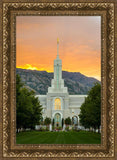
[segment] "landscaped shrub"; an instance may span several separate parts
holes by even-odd
[[[46,127],[42,127],[42,131],[46,131]]]
[[[67,131],[69,131],[69,126],[68,126],[64,129]]]
[[[49,131],[49,127],[47,125],[46,130],[47,131]]]
[[[39,131],[42,131],[42,127],[40,127]]]
[[[47,117],[46,117],[44,121],[44,125],[49,125],[51,122],[51,118]]]
[[[67,125],[71,125],[71,118],[69,117],[65,119],[65,124]]]
[[[59,128],[58,126],[58,130],[61,130],[62,129],[61,125]]]

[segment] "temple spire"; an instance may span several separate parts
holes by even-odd
[[[57,59],[59,59],[59,38],[57,38]]]

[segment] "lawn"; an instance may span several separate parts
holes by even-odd
[[[65,132],[66,131],[62,132],[63,131],[59,132],[50,132],[42,131],[44,132],[34,131],[28,131],[26,132],[21,132],[16,134],[16,143],[19,144],[100,144],[101,142],[101,135],[99,133],[95,133],[86,131],[81,131],[77,132],[73,131]]]

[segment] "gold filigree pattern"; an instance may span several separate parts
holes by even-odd
[[[48,157],[56,157],[54,158],[60,157],[62,158],[67,157],[71,158],[84,157],[114,157],[114,3],[71,3],[58,3],[52,2],[54,3],[3,3],[3,157],[42,157],[40,158]],[[103,141],[104,135],[102,132],[102,145],[95,145],[98,147],[90,150],[90,146],[94,146],[89,144],[89,149],[85,148],[84,144],[84,149],[80,148],[80,145],[55,145],[55,149],[53,151],[53,145],[45,145],[45,149],[41,148],[41,145],[36,146],[34,145],[30,145],[30,149],[24,145],[18,145],[19,149],[11,149],[10,138],[9,134],[11,129],[10,126],[10,84],[11,80],[10,76],[12,71],[9,69],[10,63],[10,58],[11,48],[10,44],[11,40],[11,18],[10,20],[13,11],[15,16],[20,14],[21,11],[24,15],[29,15],[30,10],[34,12],[38,15],[49,15],[50,12],[52,16],[60,14],[67,15],[100,15],[99,12],[104,11],[106,18],[106,37],[102,36],[102,44],[105,39],[107,43],[106,50],[106,63],[102,57],[102,66],[106,65],[106,70],[102,67],[102,88],[106,88],[107,93],[106,112],[103,111],[104,97],[101,98],[102,102],[102,122],[106,113],[107,132],[108,138],[106,136],[106,147],[103,147]],[[104,72],[106,72],[106,79],[105,81]],[[103,122],[102,124],[102,131],[103,129]],[[102,46],[102,52],[104,50]],[[103,83],[106,82],[106,84]]]

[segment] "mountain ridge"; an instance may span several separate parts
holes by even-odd
[[[20,75],[23,82],[29,88],[31,88],[36,91],[36,94],[38,94],[42,95],[47,93],[48,89],[51,85],[51,80],[53,77],[53,72],[42,71],[32,70],[16,68],[16,74],[18,74]],[[62,78],[64,79],[64,83],[67,88],[68,86],[68,91],[70,95],[83,94],[87,94],[91,87],[93,87],[96,82],[100,83],[100,81],[92,77],[88,77],[79,72],[72,72],[62,71]]]

